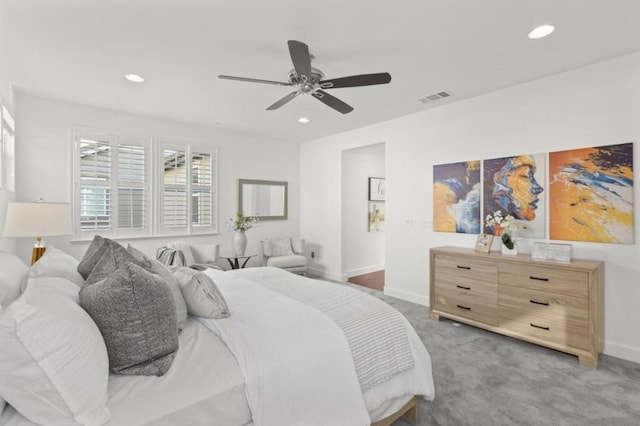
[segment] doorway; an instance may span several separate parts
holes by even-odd
[[[342,151],[342,271],[344,280],[353,283],[382,291],[384,287],[385,249],[384,219],[385,211],[385,200],[375,196],[373,201],[370,200],[369,191],[370,178],[374,178],[373,182],[379,182],[385,178],[385,143],[379,143],[346,150]]]

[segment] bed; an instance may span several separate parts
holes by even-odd
[[[110,415],[106,425],[287,425],[388,425],[403,415],[416,419],[416,398],[434,399],[434,389],[429,354],[408,321],[390,306],[370,295],[343,285],[300,276],[275,268],[263,267],[228,271],[209,270],[204,273],[213,280],[228,304],[231,314],[228,318],[210,319],[190,315],[179,336],[179,348],[169,370],[161,377],[108,374],[107,405]],[[34,424],[9,404],[0,414],[0,425],[14,426]]]

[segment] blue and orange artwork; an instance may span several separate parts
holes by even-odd
[[[530,154],[483,160],[483,216],[500,211],[503,217],[510,215],[524,224],[516,236],[534,238],[545,238],[545,199],[544,195],[545,159],[544,154]],[[494,234],[494,228],[484,226],[484,232],[488,234]]]
[[[434,207],[434,223],[433,230],[440,232],[464,233],[477,234],[481,232],[480,215],[480,160],[439,165],[435,165],[433,169],[434,176],[433,185]]]
[[[561,240],[632,244],[634,240],[633,217],[633,143],[620,144],[549,153],[550,239]]]

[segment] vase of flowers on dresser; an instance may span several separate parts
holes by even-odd
[[[227,222],[227,226],[230,231],[233,231],[231,242],[233,251],[236,256],[244,256],[247,245],[247,238],[245,232],[253,227],[257,226],[258,220],[256,217],[250,216],[244,216],[242,212],[238,212],[235,218],[230,218]]]
[[[526,229],[526,225],[516,220],[511,214],[503,218],[501,210],[498,210],[492,214],[488,214],[485,220],[485,225],[492,230],[494,235],[500,237],[501,245],[501,253],[507,255],[518,255],[517,238],[514,236],[518,229]]]

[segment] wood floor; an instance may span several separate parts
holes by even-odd
[[[347,280],[348,282],[365,287],[381,291],[383,291],[385,278],[384,270],[380,270],[382,271],[378,271],[357,276],[352,277]]]

